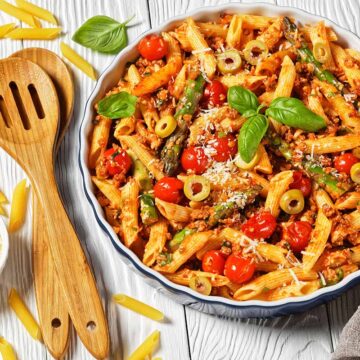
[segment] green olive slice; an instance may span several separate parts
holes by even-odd
[[[288,191],[283,194],[280,200],[280,206],[282,210],[288,214],[297,214],[301,212],[304,208],[304,198],[303,194],[300,190],[296,189],[293,189]]]
[[[360,162],[356,163],[351,167],[350,174],[352,181],[358,184],[360,184]]]
[[[194,276],[196,277],[192,277],[189,282],[189,287],[194,290],[201,294],[206,295],[210,295],[212,288],[212,286],[210,281],[208,278],[201,276]]]
[[[190,200],[195,201],[201,201],[205,199],[209,196],[211,188],[209,180],[202,176],[198,175],[191,175],[186,178],[186,179],[184,183],[184,193],[186,197]]]
[[[265,59],[268,53],[268,49],[266,45],[262,41],[258,40],[251,40],[253,41],[249,41],[246,45],[243,53],[246,60],[246,61],[252,65],[257,65],[259,61]]]
[[[240,54],[237,50],[233,49],[229,50],[227,50],[217,55],[217,66],[221,73],[226,74],[232,74],[236,72],[236,71],[240,69],[242,62],[242,60]]]

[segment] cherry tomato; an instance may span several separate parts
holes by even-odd
[[[284,238],[289,244],[293,252],[298,253],[304,250],[307,246],[309,242],[311,233],[312,231],[312,227],[310,223],[305,221],[295,221],[288,226],[284,231]]]
[[[132,165],[132,161],[130,157],[126,152],[126,151],[120,148],[116,149],[115,148],[111,148],[106,151],[105,150],[104,156],[106,160],[106,168],[108,172],[109,175],[112,176],[122,173],[127,173]]]
[[[267,212],[261,212],[257,213],[252,216],[242,225],[241,229],[245,235],[252,239],[265,239],[270,237],[274,232],[276,228],[276,221],[275,217],[266,211]]]
[[[348,174],[350,174],[350,170],[353,165],[359,161],[360,160],[351,153],[346,153],[335,157],[334,164],[335,167],[338,172],[344,172]]]
[[[212,82],[207,84],[204,90],[204,92],[202,100],[202,104],[207,107],[216,107],[220,106],[226,101],[227,97],[227,90],[225,86],[219,81],[217,80],[213,80]]]
[[[231,254],[227,259],[225,263],[224,274],[230,281],[239,284],[243,283],[251,279],[255,271],[255,263],[249,258],[245,258],[239,255]]]
[[[301,191],[303,193],[304,197],[308,197],[310,195],[312,188],[311,181],[308,177],[304,176],[303,172],[299,171],[294,171],[293,176],[293,182],[289,185],[290,189],[297,189]]]
[[[216,161],[220,162],[224,162],[235,156],[237,152],[237,142],[235,136],[229,134],[227,135],[221,136],[217,135],[214,139],[210,141],[209,146],[214,149],[214,153],[211,157]]]
[[[141,56],[148,60],[152,61],[153,60],[158,60],[164,57],[168,52],[168,45],[166,41],[160,36],[153,34],[145,37],[139,42],[138,47],[138,51],[140,52]]]
[[[181,164],[184,170],[192,170],[197,174],[201,174],[206,171],[206,170],[208,166],[209,160],[206,155],[204,149],[200,147],[189,147],[184,150],[181,157]]]
[[[167,202],[173,203],[177,203],[181,200],[182,196],[182,190],[184,185],[183,182],[173,177],[164,177],[155,184],[154,189],[154,193],[155,197]]]
[[[212,273],[222,275],[224,271],[225,262],[225,258],[219,250],[212,250],[207,252],[206,252],[202,260],[202,269],[203,271]]]

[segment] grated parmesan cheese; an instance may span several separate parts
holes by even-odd
[[[288,269],[291,275],[294,280],[294,282],[298,285],[300,285],[300,282],[295,273],[290,267],[289,269]]]
[[[212,51],[212,49],[208,47],[209,48],[200,49],[191,51],[193,52],[191,53],[195,55],[197,54],[207,52]]]
[[[302,251],[301,252],[302,255],[315,256],[315,253],[312,252]]]

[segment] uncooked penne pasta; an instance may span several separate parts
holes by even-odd
[[[114,296],[113,294],[113,299],[116,303],[121,305],[131,310],[149,318],[156,321],[162,321],[164,318],[164,314],[158,310],[138,300],[128,296],[124,294],[115,294]]]
[[[14,23],[8,23],[10,24],[5,24],[0,26],[0,38],[2,38],[8,33],[13,30],[16,26],[16,24]]]
[[[9,15],[14,17],[32,27],[34,27],[41,28],[41,24],[38,19],[37,19],[28,12],[20,8],[15,6],[4,0],[0,0],[0,10],[8,14]]]
[[[24,222],[26,214],[27,204],[29,189],[26,185],[27,181],[28,180],[24,179],[16,185],[13,194],[12,199],[10,216],[9,225],[9,232],[11,233],[15,232],[20,229]]]
[[[4,338],[0,336],[0,353],[3,359],[4,360],[15,360],[17,359],[14,351],[11,345]]]
[[[269,189],[265,204],[265,209],[270,211],[273,216],[277,217],[280,211],[280,200],[281,196],[285,193],[289,186],[293,181],[293,171],[283,171],[273,177],[270,181]]]
[[[322,210],[319,210],[317,216],[315,227],[312,232],[309,244],[306,248],[303,257],[303,267],[304,271],[310,271],[316,262],[323,252],[325,247],[331,231],[332,221],[327,218],[324,214]]]
[[[53,14],[49,11],[30,2],[25,0],[16,0],[16,3],[18,7],[29,13],[35,17],[36,17],[51,23],[55,25],[58,25],[57,21]]]
[[[156,329],[154,332],[147,337],[144,341],[128,358],[128,360],[133,360],[144,359],[148,356],[151,356],[152,354],[158,346],[160,337],[160,332]]]

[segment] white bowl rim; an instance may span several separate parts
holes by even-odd
[[[7,229],[5,224],[3,220],[0,218],[0,243],[1,247],[0,254],[0,275],[4,268],[8,257],[9,249],[9,237]]]
[[[267,309],[279,308],[291,304],[301,306],[329,296],[339,295],[355,283],[360,281],[360,270],[350,274],[337,284],[332,286],[321,288],[310,294],[299,297],[291,297],[274,301],[252,300],[238,301],[216,296],[204,296],[187,287],[173,283],[161,274],[143,264],[135,254],[122,243],[105,218],[102,209],[93,192],[93,186],[90,173],[87,165],[88,147],[87,135],[93,119],[93,103],[102,86],[102,84],[107,76],[114,71],[118,64],[131,53],[140,39],[148,34],[159,33],[169,27],[171,23],[184,20],[188,17],[193,17],[197,18],[216,13],[226,12],[230,13],[243,10],[247,13],[257,14],[265,12],[274,14],[272,16],[288,15],[297,18],[304,18],[304,24],[322,21],[334,28],[340,40],[351,43],[351,47],[360,49],[360,38],[353,32],[343,28],[327,18],[319,15],[314,15],[304,10],[293,7],[283,6],[259,2],[254,4],[246,3],[230,3],[195,9],[185,14],[173,17],[159,26],[141,34],[117,55],[108,67],[103,71],[86,103],[84,115],[79,129],[79,165],[83,180],[84,192],[93,210],[98,223],[111,240],[115,248],[130,260],[137,270],[166,287],[170,291],[186,295],[200,302],[214,304],[219,304],[238,309],[253,307]]]

